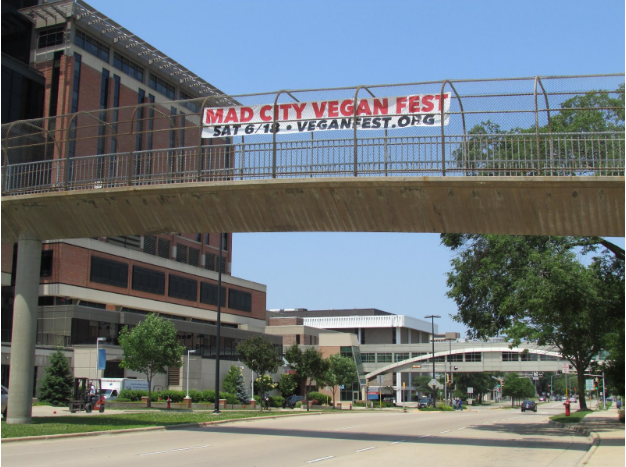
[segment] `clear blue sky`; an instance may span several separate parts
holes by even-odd
[[[123,0],[88,0],[88,3],[226,93],[241,94],[282,90],[400,83],[450,79],[521,77],[525,76],[617,73],[625,71],[625,5],[623,0],[584,1],[572,0],[479,1],[319,0],[312,2],[293,1]],[[234,234],[233,275],[268,285],[267,308],[305,308],[312,309],[373,307],[421,318],[430,314],[441,315],[439,331],[465,332],[463,326],[450,318],[457,308],[446,296],[446,279],[451,253],[439,245],[439,235],[429,234],[274,233],[270,234]],[[624,238],[614,240],[623,247]]]

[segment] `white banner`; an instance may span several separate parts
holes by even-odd
[[[285,103],[273,105],[239,106],[227,107],[210,107],[203,109],[203,138],[211,138],[278,133],[282,134],[312,132],[335,130],[354,130],[355,99],[322,101]],[[441,112],[444,112],[444,125],[449,124],[449,115],[451,95],[447,93],[442,96],[438,94],[427,94],[393,97],[360,99],[356,101],[356,129],[392,129],[419,126],[434,126],[441,125]]]

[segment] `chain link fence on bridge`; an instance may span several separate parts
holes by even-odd
[[[105,109],[2,125],[2,195],[10,195],[52,191],[172,183],[244,180],[275,178],[429,176],[541,176],[624,175],[624,74],[607,75],[447,81],[290,91],[141,104],[130,107]],[[247,123],[246,109],[257,109],[264,118],[264,124]],[[293,114],[308,104],[316,114],[312,117]]]

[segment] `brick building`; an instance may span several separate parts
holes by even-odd
[[[197,129],[202,101],[209,98],[226,98],[221,91],[112,20],[80,0],[39,1],[3,0],[3,69],[2,123],[21,119],[43,117],[40,124],[56,139],[49,149],[22,156],[34,160],[67,158],[70,183],[73,172],[88,171],[95,187],[99,187],[99,176],[104,173],[123,179],[130,170],[147,178],[189,165],[183,148],[203,144]],[[219,269],[222,273],[221,303],[221,359],[237,361],[236,344],[265,328],[266,286],[232,276],[232,234],[203,232],[46,241],[42,253],[36,361],[36,379],[42,378],[50,347],[62,346],[73,361],[76,375],[95,376],[95,339],[106,338],[107,364],[104,377],[130,376],[118,366],[122,356],[116,340],[123,325],[135,326],[147,313],[156,313],[173,321],[181,344],[194,351],[190,387],[213,388]],[[17,245],[2,245],[2,384],[7,386],[11,351],[14,285]],[[229,167],[228,139],[213,141],[200,162],[205,167]],[[177,368],[157,382],[160,387],[181,388],[183,383]],[[30,79],[28,93],[18,89],[17,70]],[[5,75],[14,86],[6,95],[15,98],[5,100]],[[70,132],[59,137],[54,130],[61,125]],[[122,163],[121,155],[131,153],[133,162]],[[24,95],[38,96],[38,102],[25,102]],[[18,123],[11,131],[23,131]],[[39,176],[54,178],[53,172]],[[223,364],[224,374],[231,365]],[[278,345],[281,338],[272,338]]]

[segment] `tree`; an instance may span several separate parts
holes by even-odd
[[[68,404],[73,390],[74,379],[69,361],[59,348],[50,357],[50,363],[46,370],[45,375],[39,386],[39,400],[46,402],[54,406],[63,406]]]
[[[298,386],[298,379],[297,375],[287,373],[283,373],[280,378],[279,387],[281,394],[285,398],[294,394],[296,389]]]
[[[554,345],[574,366],[578,374],[578,387],[584,387],[584,372],[600,349],[604,339],[613,326],[610,317],[615,316],[617,304],[623,297],[623,261],[607,250],[588,261],[585,254],[599,249],[598,243],[589,239],[574,237],[540,237],[443,234],[441,242],[459,254],[452,261],[452,271],[448,273],[448,296],[454,299],[459,310],[454,319],[468,326],[470,337],[484,338],[505,334],[514,346],[523,340],[535,341],[540,345]],[[610,280],[622,284],[622,290],[609,296],[605,295],[608,278],[603,276],[601,265],[607,263],[621,262],[621,268],[615,268]],[[587,407],[581,399],[581,410]],[[619,316],[623,319],[623,307]]]
[[[510,396],[512,399],[512,407],[516,399],[521,400],[535,396],[535,389],[533,383],[527,378],[522,378],[516,373],[510,373],[506,378],[506,383],[502,391],[504,397]]]
[[[470,387],[473,389],[473,394],[480,404],[482,403],[483,395],[484,394],[492,390],[497,383],[495,379],[491,377],[494,375],[489,372],[485,372],[481,373],[455,373],[455,381],[457,385],[457,388],[461,389],[464,393],[467,393],[467,388]]]
[[[293,369],[298,376],[301,383],[305,385],[305,393],[304,395],[307,399],[307,412],[309,409],[308,397],[311,379],[322,381],[326,372],[328,371],[329,364],[328,360],[324,359],[319,351],[311,347],[302,352],[298,344],[294,344],[285,352],[285,357],[288,362],[290,368]]]
[[[246,366],[256,373],[261,377],[267,373],[275,373],[282,364],[283,360],[280,356],[276,345],[266,338],[262,336],[256,336],[246,339],[237,346],[237,351],[241,357]],[[260,396],[262,397],[266,387],[261,383],[260,390]],[[263,383],[264,379],[262,378],[259,380]]]
[[[236,395],[237,399],[243,404],[248,404],[250,399],[245,388],[245,381],[241,369],[237,366],[232,365],[225,377],[222,383],[222,386],[225,392]]]
[[[126,325],[119,334],[119,342],[124,354],[120,367],[136,371],[145,374],[148,382],[148,408],[151,404],[152,380],[156,374],[165,374],[168,367],[180,368],[182,364],[182,356],[185,348],[177,342],[176,329],[172,323],[154,314],[150,314],[130,331]]]
[[[328,370],[321,378],[321,383],[330,387],[331,389],[333,400],[333,408],[335,403],[335,395],[337,386],[351,387],[353,383],[358,380],[358,371],[355,363],[351,358],[343,356],[339,354],[333,354],[328,360]]]

